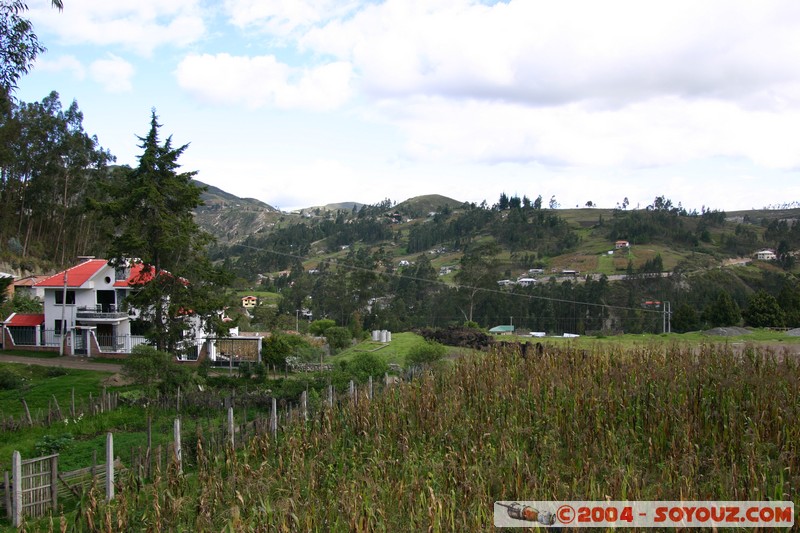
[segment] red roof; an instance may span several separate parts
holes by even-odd
[[[130,274],[126,280],[119,280],[115,282],[114,287],[127,287],[138,284],[141,285],[152,279],[152,269],[148,269],[147,271],[143,271],[144,267],[143,263],[139,262],[130,267]]]
[[[108,261],[104,259],[92,259],[79,264],[59,273],[49,277],[40,282],[36,283],[37,287],[64,287],[64,277],[66,272],[67,281],[66,286],[76,288],[80,287],[101,269],[107,265]]]
[[[43,281],[49,277],[49,276],[33,275],[14,281],[13,285],[16,287],[31,287],[37,284],[38,282]],[[63,276],[62,278],[62,284],[63,282]]]
[[[5,326],[21,326],[34,327],[39,326],[45,322],[45,314],[21,314],[13,313],[5,322]]]

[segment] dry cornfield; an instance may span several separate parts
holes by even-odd
[[[551,349],[528,359],[499,351],[461,357],[451,368],[407,383],[340,409],[321,408],[306,421],[289,426],[275,438],[256,437],[242,450],[210,456],[198,445],[197,469],[182,473],[171,467],[146,484],[132,477],[122,482],[116,499],[108,505],[99,498],[85,499],[73,524],[81,531],[476,531],[492,528],[494,500],[790,500],[800,504],[800,361],[751,348],[738,355],[725,346],[710,345],[697,349],[653,345],[635,348]]]

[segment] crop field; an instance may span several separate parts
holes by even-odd
[[[240,451],[209,455],[197,444],[196,468],[180,473],[171,466],[145,482],[132,477],[121,480],[116,499],[107,505],[99,494],[88,494],[76,515],[65,517],[65,522],[83,531],[273,531],[474,531],[491,529],[494,500],[790,500],[800,504],[800,367],[796,358],[754,348],[735,353],[729,346],[636,346],[619,349],[600,344],[588,350],[549,346],[542,355],[525,359],[500,351],[465,355],[453,364],[404,384],[385,388],[373,398],[332,408],[321,404],[305,422],[299,420],[272,435],[257,436]]]

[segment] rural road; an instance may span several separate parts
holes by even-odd
[[[55,358],[41,358],[22,356],[0,354],[0,363],[9,363],[28,364],[42,366],[59,367],[116,373],[121,371],[122,366],[119,364],[92,362],[90,358],[68,356]]]

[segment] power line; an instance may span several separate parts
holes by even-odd
[[[587,306],[624,311],[637,311],[661,315],[663,310],[659,310],[637,307],[632,307],[565,299],[538,295],[525,294],[488,288],[457,284],[453,285],[446,282],[402,274],[395,272],[389,272],[343,263],[337,261],[320,259],[318,263],[362,272],[408,280],[428,283],[450,289],[475,291],[501,295],[526,298],[530,300],[540,300],[561,303]],[[295,259],[299,261],[308,260],[308,258],[289,253],[243,244],[236,244],[235,246]]]

